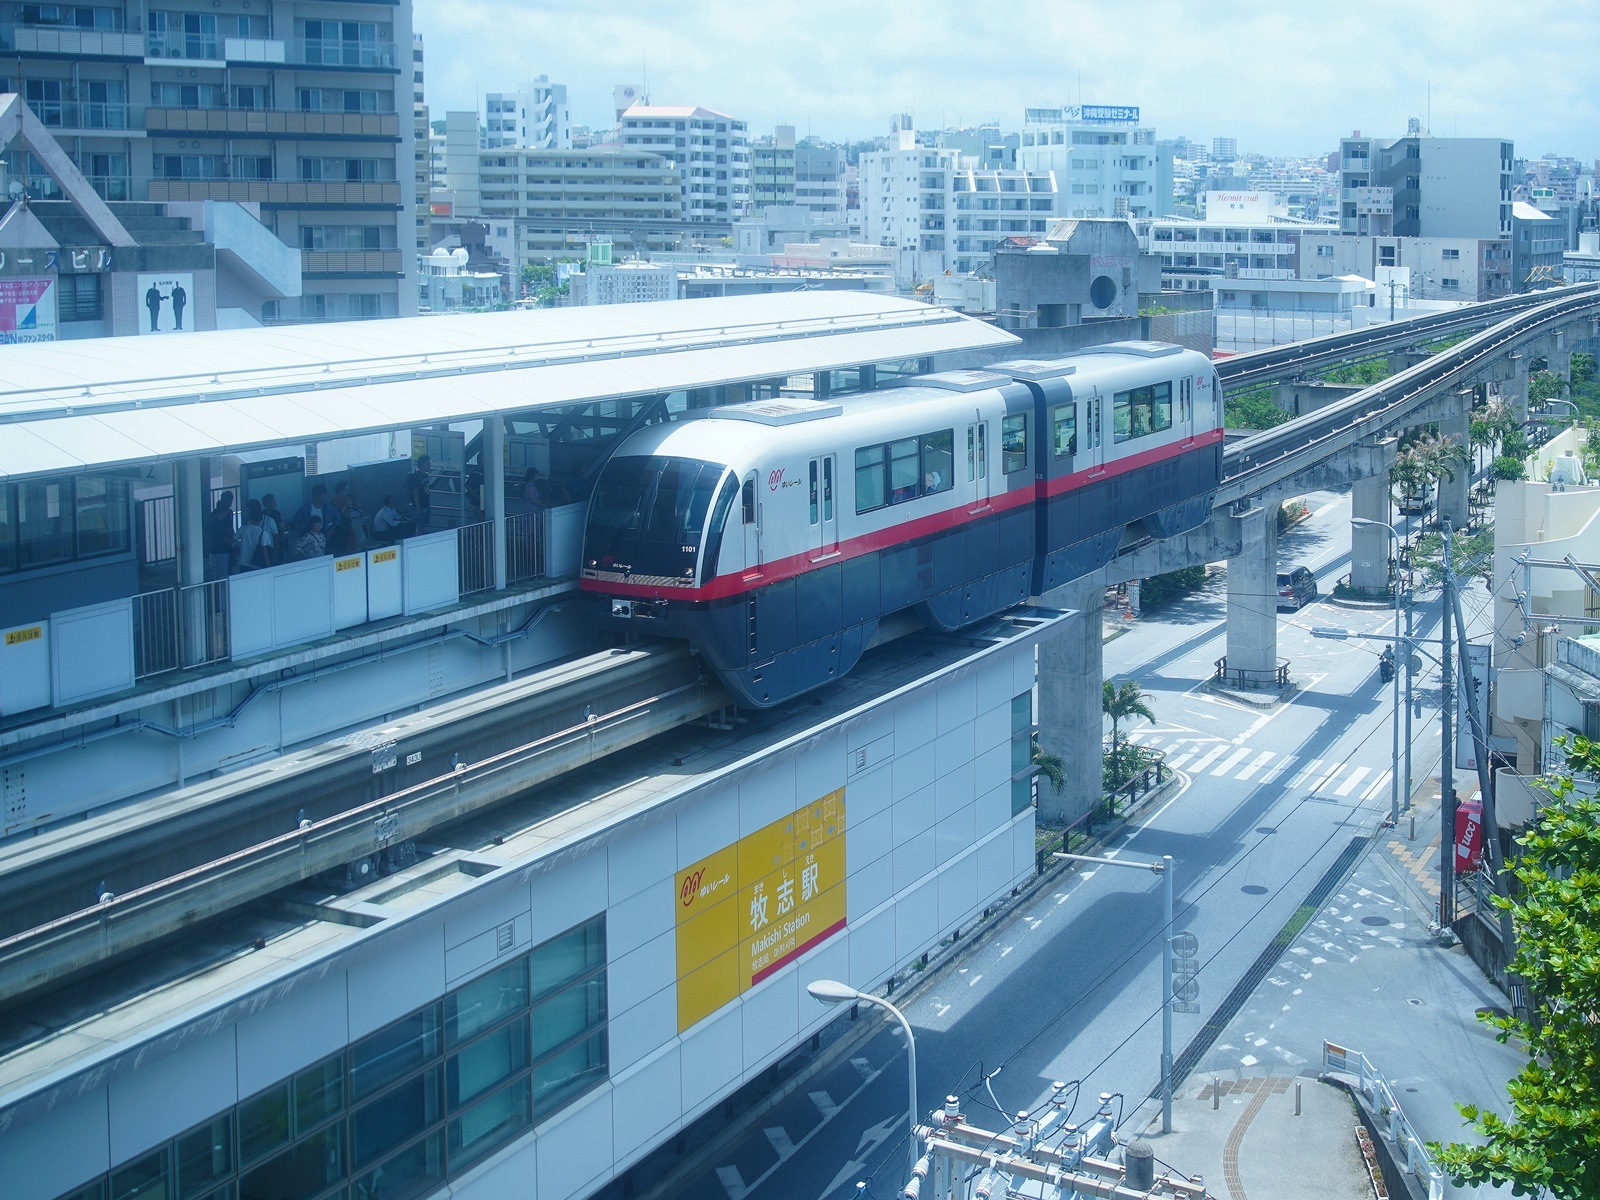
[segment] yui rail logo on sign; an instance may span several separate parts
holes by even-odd
[[[845,794],[841,788],[752,833],[678,873],[675,891],[679,1029],[680,1033],[846,926]]]

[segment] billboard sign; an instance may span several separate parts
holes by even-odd
[[[1470,704],[1481,720],[1486,721],[1490,694],[1490,647],[1486,644],[1468,643],[1467,673],[1459,674],[1457,681],[1458,698],[1455,746],[1455,766],[1461,770],[1475,770],[1478,766],[1477,750],[1466,706]],[[1487,726],[1483,731],[1487,736]]]
[[[846,926],[845,799],[841,788],[750,834],[677,873],[673,898],[676,932],[678,1027],[681,1033]]]
[[[194,278],[192,273],[172,273],[168,274],[139,274],[137,283],[139,303],[145,311],[138,323],[139,334],[166,334],[193,331]]]
[[[0,279],[0,345],[57,341],[57,304],[56,281],[54,277],[17,277]]]
[[[1083,105],[1080,110],[1082,120],[1086,122],[1130,124],[1137,124],[1140,118],[1140,108],[1136,106],[1094,105]]]

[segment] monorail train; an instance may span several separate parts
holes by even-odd
[[[1159,343],[1121,341],[1055,361],[1025,361],[919,377],[890,388],[830,401],[780,398],[709,409],[703,417],[645,428],[625,439],[601,471],[587,517],[580,586],[640,632],[687,639],[742,705],[768,708],[842,676],[854,667],[885,616],[910,609],[937,630],[957,630],[1109,563],[1129,525],[1140,521],[1153,536],[1172,536],[1205,522],[1221,475],[1221,392],[1209,359],[1197,352]]]

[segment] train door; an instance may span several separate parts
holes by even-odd
[[[972,488],[973,502],[971,512],[982,512],[990,507],[990,487],[988,457],[988,424],[980,419],[967,427],[966,439],[967,467],[967,479]]]
[[[1103,474],[1105,470],[1104,450],[1102,442],[1103,419],[1102,398],[1096,386],[1084,399],[1084,423],[1080,439],[1080,448],[1091,478]]]
[[[812,534],[812,544],[816,559],[829,556],[838,552],[838,528],[836,502],[836,456],[831,454],[810,460],[808,471],[808,516]]]
[[[1183,446],[1190,446],[1194,442],[1196,425],[1194,388],[1196,380],[1191,376],[1185,376],[1178,381],[1178,422]]]
[[[743,525],[745,573],[746,577],[760,575],[763,569],[759,498],[756,473],[752,472],[745,476],[741,489],[741,512]]]

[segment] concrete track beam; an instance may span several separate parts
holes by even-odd
[[[1228,560],[1226,650],[1228,670],[1271,673],[1276,671],[1278,503],[1270,502],[1255,506],[1238,516],[1243,541],[1239,552]]]
[[[1040,781],[1038,818],[1041,824],[1060,826],[1079,819],[1101,800],[1103,769],[1103,607],[1106,582],[1103,573],[1099,572],[1048,592],[1041,600],[1045,606],[1075,610],[1077,615],[1054,636],[1040,644],[1038,669],[1039,743],[1043,751],[1062,757],[1066,778],[1064,790],[1057,794],[1047,783]]]

